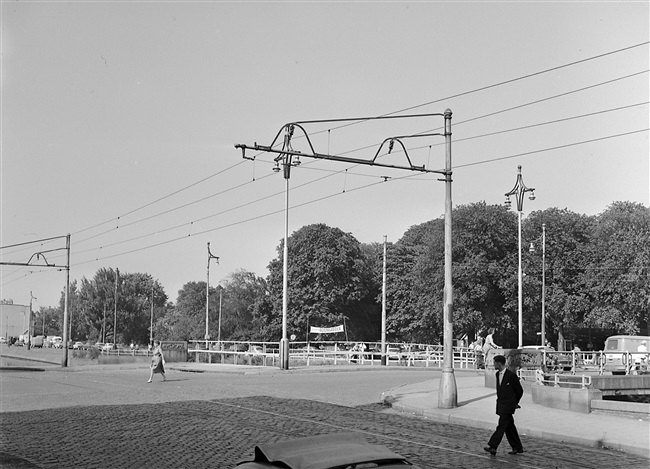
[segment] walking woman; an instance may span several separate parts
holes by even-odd
[[[158,373],[162,374],[163,381],[166,381],[164,366],[165,361],[163,355],[161,346],[159,340],[154,342],[153,356],[150,368],[150,377],[147,383],[151,383],[154,374]]]

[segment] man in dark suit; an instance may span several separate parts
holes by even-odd
[[[516,409],[519,408],[519,402],[523,394],[523,389],[516,374],[506,368],[506,358],[502,355],[498,355],[493,358],[497,381],[496,387],[497,393],[497,401],[496,412],[499,416],[498,426],[496,430],[493,434],[484,450],[492,455],[496,455],[497,449],[502,439],[504,434],[512,448],[509,454],[517,454],[525,452],[523,447],[514,422],[514,414]]]

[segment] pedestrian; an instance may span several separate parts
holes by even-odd
[[[153,374],[158,373],[162,374],[163,381],[166,381],[164,366],[165,362],[161,346],[159,340],[154,342],[153,356],[150,368],[150,375],[148,383],[152,383]]]
[[[496,355],[493,360],[495,369],[497,370],[496,377],[497,403],[496,408],[496,412],[499,416],[498,425],[484,449],[492,455],[496,455],[497,449],[505,433],[505,435],[512,449],[508,454],[513,455],[523,453],[524,451],[514,420],[515,409],[520,408],[519,402],[523,394],[523,389],[517,375],[506,367],[506,358],[502,355]]]
[[[483,347],[484,357],[486,359],[488,359],[488,352],[492,349],[496,349],[501,347],[495,343],[493,337],[495,333],[495,328],[490,328],[486,337],[485,342]]]

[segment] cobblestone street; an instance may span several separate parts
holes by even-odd
[[[330,433],[352,431],[361,432],[370,443],[385,445],[423,468],[640,468],[647,468],[647,459],[628,454],[522,437],[527,453],[515,456],[508,455],[504,444],[496,458],[484,454],[482,448],[489,435],[486,431],[424,420],[395,413],[378,404],[349,407],[301,399],[286,399],[264,396],[162,403],[101,406],[83,406],[31,411],[2,413],[0,466],[4,468],[194,468],[230,468],[243,459],[252,459],[254,446],[259,443]]]

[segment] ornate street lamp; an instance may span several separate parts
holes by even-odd
[[[506,198],[505,206],[509,209],[511,205],[510,196],[516,196],[518,216],[518,346],[523,346],[522,291],[522,240],[521,231],[522,217],[524,197],[526,192],[531,192],[530,199],[535,201],[534,188],[528,188],[523,182],[521,171],[521,165],[519,165],[516,183],[512,190],[505,194]]]

